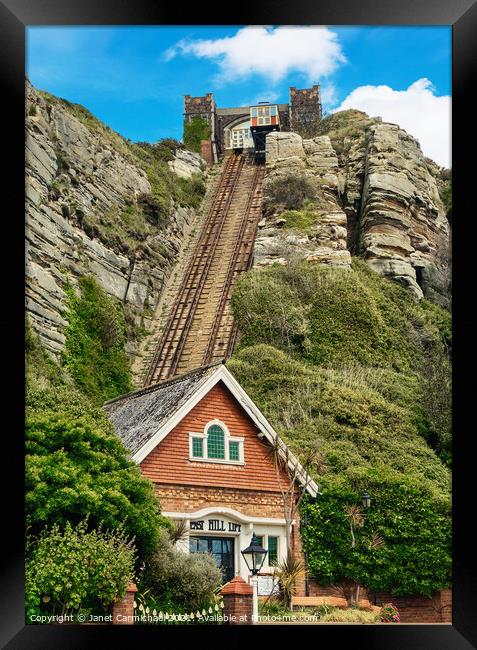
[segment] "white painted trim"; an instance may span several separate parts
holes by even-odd
[[[270,518],[249,516],[228,507],[213,506],[211,507],[206,507],[194,512],[167,512],[163,511],[162,514],[173,519],[199,519],[210,514],[215,514],[232,517],[242,523],[247,524],[252,523],[270,525],[285,526],[287,520],[279,518]]]
[[[145,443],[143,447],[132,456],[132,460],[139,464],[167,435],[221,379],[240,404],[269,442],[278,440],[284,450],[288,448],[259,409],[249,397],[227,368],[222,364],[216,369],[204,383],[178,411]],[[289,450],[289,467],[292,468],[296,465],[298,469],[300,482],[304,485],[306,473],[296,457]],[[314,497],[318,492],[318,487],[315,481],[309,477],[306,483],[306,490]]]
[[[212,463],[226,465],[244,466],[246,463],[240,460],[239,461],[224,459],[216,459],[214,458],[189,456],[189,461],[193,462],[206,463]]]

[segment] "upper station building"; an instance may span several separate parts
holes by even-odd
[[[322,111],[319,85],[313,85],[312,88],[305,89],[289,88],[290,99],[288,104],[275,104],[268,102],[260,102],[256,105],[227,108],[217,108],[213,94],[209,93],[204,96],[196,97],[185,95],[184,100],[184,118],[188,123],[195,117],[199,117],[207,121],[211,133],[209,141],[203,141],[202,148],[202,154],[209,163],[217,162],[220,156],[228,150],[250,148],[254,146],[251,129],[255,118],[257,127],[268,125],[274,125],[282,131],[299,131],[307,125],[316,124],[322,117]]]

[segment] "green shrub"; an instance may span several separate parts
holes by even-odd
[[[281,206],[291,210],[299,210],[303,205],[306,199],[313,199],[315,196],[315,190],[307,177],[294,174],[288,174],[288,175],[274,179],[266,186],[266,202],[270,205]]]
[[[214,592],[222,582],[221,572],[210,554],[202,553],[189,554],[175,548],[171,542],[167,533],[161,532],[156,551],[150,559],[144,573],[144,581],[159,607],[166,609],[174,609],[186,612],[195,611],[209,604],[213,598]]]
[[[106,294],[93,277],[82,277],[79,281],[81,293],[77,295],[72,287],[67,288],[69,309],[67,315],[68,326],[65,331],[66,343],[62,358],[63,365],[82,391],[98,404],[131,390],[132,386],[130,364],[124,349],[126,341],[126,325],[121,305]]]
[[[449,587],[451,582],[451,534],[450,499],[411,474],[397,473],[383,465],[364,470],[356,469],[350,474],[321,476],[321,488],[323,495],[315,500],[306,499],[302,509],[302,516],[306,522],[302,534],[310,572],[322,584],[334,584],[344,579],[350,579],[372,590],[385,590],[397,595],[421,595],[430,596],[437,590]],[[351,548],[350,524],[346,511],[347,505],[360,503],[360,496],[365,489],[374,497],[363,528],[356,531],[356,546]],[[374,546],[375,535],[382,541],[382,545]]]
[[[305,263],[283,267],[256,270],[241,277],[237,284],[232,297],[232,306],[242,335],[241,342],[245,345],[262,342],[274,344],[289,350],[291,345],[308,360],[316,364],[357,362],[361,364],[394,368],[399,371],[418,365],[418,346],[412,320],[427,318],[404,289],[382,278],[362,264],[354,261],[354,271],[310,265]],[[306,336],[290,337],[288,329],[270,322],[274,314],[281,311],[300,314],[300,331],[306,332]],[[440,336],[440,324],[425,333],[434,339]],[[422,327],[427,329],[423,321]]]
[[[280,218],[286,220],[282,227],[285,229],[294,229],[302,231],[307,231],[320,220],[320,214],[311,210],[289,210],[280,214]]]
[[[26,467],[25,472],[26,486],[25,507],[34,533],[38,533],[43,527],[58,524],[63,526],[68,522],[77,523],[87,516],[92,527],[101,525],[112,530],[117,529],[123,524],[128,535],[135,538],[135,543],[142,557],[154,551],[160,527],[166,524],[161,514],[152,483],[142,475],[137,465],[128,460],[128,454],[104,416],[98,413],[81,398],[67,389],[63,389],[63,398],[70,396],[74,399],[67,407],[58,402],[57,389],[51,388],[29,392],[30,403],[26,426]]]
[[[33,614],[52,614],[57,615],[99,613],[124,595],[128,584],[134,577],[135,548],[122,529],[118,529],[114,532],[98,530],[88,531],[87,522],[83,521],[74,527],[67,521],[63,529],[56,525],[43,530],[37,538],[29,537],[27,541],[25,573],[25,590],[27,617],[30,623]]]
[[[272,347],[263,344],[245,348],[234,355],[227,365],[246,391],[292,448],[299,454],[306,448],[319,449],[323,466],[316,469],[322,476],[324,469],[333,474],[354,476],[354,472],[384,465],[400,474],[413,476],[416,483],[425,484],[437,494],[448,495],[450,487],[449,472],[423,438],[417,426],[419,413],[414,390],[417,384],[417,378],[390,371],[364,369],[362,373],[356,368],[330,369],[306,364]]]

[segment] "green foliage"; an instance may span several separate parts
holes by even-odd
[[[103,413],[95,409],[74,389],[65,387],[59,390],[54,388],[30,390],[28,396],[28,413],[26,425],[26,511],[31,523],[33,532],[37,533],[42,527],[56,523],[62,526],[68,521],[77,523],[88,515],[91,527],[102,525],[109,529],[117,529],[124,523],[128,536],[134,536],[141,557],[154,550],[160,526],[164,525],[152,483],[142,475],[136,464],[128,460],[127,453]]]
[[[315,198],[316,193],[315,189],[310,181],[307,177],[294,174],[288,174],[285,176],[281,176],[274,179],[266,185],[266,192],[265,203],[269,206],[283,207],[290,210],[299,210],[304,205],[305,201]]]
[[[130,391],[132,387],[129,361],[124,349],[126,338],[126,326],[121,305],[106,294],[93,277],[80,278],[81,295],[77,295],[71,287],[67,289],[69,310],[67,314],[68,326],[65,331],[66,341],[62,359],[64,366],[82,391],[98,404],[118,395]]]
[[[273,347],[261,344],[243,349],[229,361],[228,366],[233,374],[291,447],[299,454],[306,449],[317,449],[321,455],[321,466],[316,470],[321,476],[325,472],[353,477],[356,471],[363,471],[376,466],[386,466],[403,475],[412,475],[417,483],[425,485],[438,497],[449,494],[449,472],[421,436],[417,425],[418,415],[415,392],[417,379],[386,370],[361,369],[358,365],[332,369],[313,366],[294,359]]]
[[[334,113],[326,117],[321,121],[317,130],[317,135],[328,135],[332,145],[338,156],[345,154],[349,150],[350,144],[353,140],[360,139],[364,139],[365,129],[374,121],[365,113],[355,109],[348,109],[350,110],[341,111]]]
[[[155,143],[150,143],[141,141],[136,143],[137,146],[147,151],[159,162],[165,161],[167,162],[173,160],[177,150],[184,148],[183,144],[176,140],[171,138],[164,138]]]
[[[312,470],[325,495],[305,504],[302,515],[309,517],[303,531],[312,573],[325,585],[344,580],[358,581],[375,590],[391,590],[398,594],[428,594],[450,583],[450,472],[444,463],[450,464],[450,374],[451,322],[449,313],[426,300],[416,303],[403,288],[380,277],[362,262],[355,260],[351,271],[301,264],[254,271],[243,275],[235,287],[231,303],[240,332],[239,345],[227,366],[289,445],[298,455],[314,450],[317,459]],[[357,545],[351,549],[350,524],[345,506],[358,503],[365,488],[373,495],[373,507],[365,526],[356,531]]]
[[[196,116],[189,121],[186,119],[184,120],[183,139],[185,146],[196,153],[201,153],[201,141],[210,139],[211,132],[210,128],[206,119]]]
[[[53,360],[44,349],[37,334],[33,330],[31,324],[27,317],[26,321],[25,342],[26,366],[26,378],[27,386],[32,384],[46,386],[51,384],[56,385],[61,384],[64,380],[62,369]]]
[[[402,372],[419,368],[423,357],[422,342],[437,348],[450,342],[450,315],[444,310],[423,300],[418,306],[405,289],[381,277],[360,261],[354,259],[352,271],[302,263],[295,265],[256,270],[241,277],[232,296],[232,304],[241,334],[241,347],[257,343],[270,343],[285,350],[294,352],[313,364],[359,363],[366,366],[389,368]]]
[[[289,210],[280,214],[280,218],[285,219],[283,226],[284,229],[296,229],[302,231],[308,231],[311,227],[319,222],[321,214],[310,210]]]
[[[82,520],[75,528],[68,521],[62,529],[57,525],[44,529],[37,538],[30,537],[27,541],[25,575],[25,588],[27,615],[28,621],[33,614],[54,614],[58,615],[94,613],[111,605],[114,600],[124,595],[128,584],[134,577],[135,548],[123,530],[109,531],[96,530],[88,531],[87,522]]]
[[[307,499],[304,503],[301,516],[307,519],[302,531],[303,543],[308,555],[308,567],[321,584],[334,584],[345,577],[365,585],[368,589],[389,591],[397,595],[420,594],[430,596],[437,590],[450,586],[451,559],[451,535],[450,502],[448,498],[438,497],[422,483],[418,483],[412,475],[398,474],[383,466],[354,473],[353,477],[331,475],[322,477],[321,488],[324,495],[315,500]],[[345,509],[346,505],[359,503],[364,488],[373,496],[372,506],[362,529],[356,532],[356,546],[352,548],[349,522]],[[374,535],[379,535],[384,544],[376,548],[372,544]]]
[[[176,549],[165,532],[161,532],[156,551],[150,559],[144,573],[144,584],[149,589],[158,609],[181,611],[185,613],[201,609],[213,599],[214,593],[222,583],[221,573],[212,556],[206,553],[197,553],[189,554]]]
[[[398,611],[392,603],[386,603],[381,609],[379,616],[379,620],[382,622],[400,622],[400,616]]]

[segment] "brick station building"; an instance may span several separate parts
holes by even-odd
[[[271,444],[277,438],[283,451],[286,447],[265,417],[223,364],[214,364],[109,401],[104,406],[120,438],[145,475],[154,483],[164,514],[175,520],[186,520],[188,537],[180,544],[184,552],[210,551],[221,568],[226,582],[238,574],[248,582],[249,573],[240,551],[249,545],[253,530],[268,553],[259,583],[262,593],[266,593],[274,563],[286,557],[286,532],[282,495],[275,465],[269,455]],[[318,491],[317,486],[291,453],[287,459],[298,468],[299,483],[314,497]],[[301,555],[298,517],[292,526],[292,543],[296,554]],[[289,474],[281,468],[280,481],[283,488],[289,486]],[[304,594],[304,579],[298,586],[298,595]]]
[[[184,95],[184,121],[190,122],[197,117],[201,118],[208,123],[210,131],[210,140],[202,142],[202,154],[209,164],[216,162],[221,155],[234,148],[245,148],[253,146],[250,130],[250,106],[230,107],[217,107],[213,94],[208,92],[205,96],[193,97],[189,95]],[[307,125],[315,124],[322,119],[322,109],[319,85],[314,85],[310,88],[300,89],[289,87],[289,103],[277,104],[280,126],[281,131],[295,131]]]

